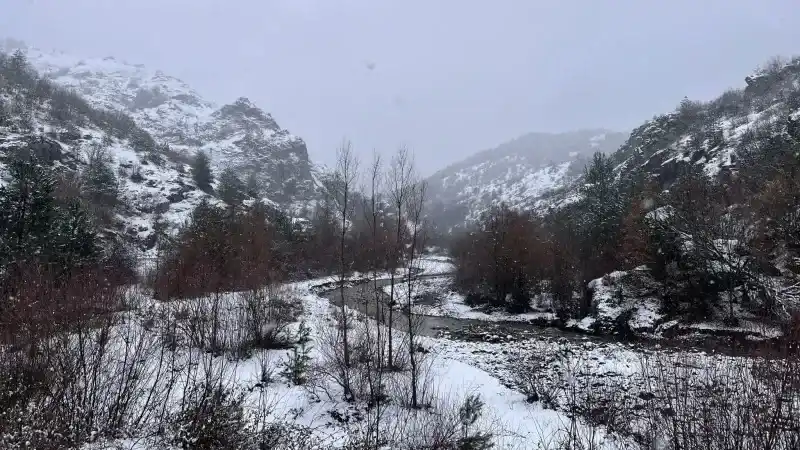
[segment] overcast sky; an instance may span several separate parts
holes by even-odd
[[[775,54],[800,54],[800,9],[796,0],[551,0],[157,0],[0,0],[0,35],[22,39],[37,47],[55,48],[85,56],[112,56],[161,69],[186,81],[208,99],[222,103],[245,95],[271,113],[281,126],[306,139],[312,159],[331,164],[335,148],[344,136],[350,138],[358,152],[368,157],[373,147],[389,155],[401,143],[414,149],[419,166],[426,174],[475,152],[532,131],[561,131],[587,127],[631,129],[654,114],[669,111],[683,98],[710,99],[731,86],[743,86],[743,78],[760,63]]]

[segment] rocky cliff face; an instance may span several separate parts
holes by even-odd
[[[303,141],[280,128],[272,117],[254,105],[246,98],[240,98],[232,104],[226,105],[213,112],[210,119],[200,127],[199,133],[204,144],[203,148],[208,150],[214,159],[219,160],[243,174],[253,174],[271,198],[280,202],[304,201],[310,199],[314,187],[307,149]]]
[[[118,206],[104,213],[102,227],[106,232],[126,236],[138,242],[144,248],[152,248],[156,233],[174,231],[187,220],[194,207],[203,199],[220,204],[215,192],[204,192],[196,187],[187,165],[192,155],[200,150],[210,154],[216,172],[229,167],[244,181],[255,181],[260,199],[273,207],[295,214],[308,208],[317,196],[316,169],[309,161],[304,141],[280,128],[272,117],[243,97],[228,105],[219,106],[207,101],[183,82],[166,74],[111,58],[79,59],[66,54],[27,48],[17,57],[0,49],[0,186],[5,182],[6,162],[17,155],[32,155],[54,169],[62,185],[59,189],[80,192],[80,175],[86,171],[90,151],[103,148],[118,185]],[[4,49],[14,51],[22,44],[14,43]]]
[[[794,132],[787,128],[787,122],[800,117],[800,58],[791,61],[771,63],[769,67],[744,78],[745,88],[729,90],[710,102],[698,102],[684,99],[674,111],[654,117],[635,129],[627,140],[613,156],[619,164],[617,169],[621,177],[641,173],[656,180],[663,188],[668,188],[682,170],[691,166],[701,169],[711,180],[734,176],[743,158],[758,157],[780,138]]]
[[[243,97],[230,104],[220,106],[206,100],[183,81],[159,71],[137,64],[130,64],[112,57],[83,59],[63,53],[27,48],[26,53],[30,64],[42,75],[58,85],[72,89],[86,99],[92,106],[126,113],[159,144],[168,144],[171,149],[189,156],[199,150],[207,151],[217,169],[231,167],[243,178],[254,177],[260,185],[264,196],[287,207],[297,206],[313,197],[314,183],[306,146],[302,139],[279,127],[273,117]]]

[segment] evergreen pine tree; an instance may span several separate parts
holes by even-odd
[[[41,258],[51,249],[53,228],[57,215],[54,193],[55,182],[49,171],[33,161],[15,160],[9,164],[10,183],[4,187],[0,187],[0,264],[5,264],[25,258]]]
[[[90,202],[96,205],[111,207],[115,206],[117,202],[118,188],[118,181],[110,163],[110,158],[104,147],[95,144],[87,153],[88,164],[82,175],[85,192]]]
[[[199,242],[202,242],[204,246],[203,251],[212,261],[218,263],[224,260],[224,256],[229,249],[229,243],[226,239],[228,232],[228,223],[225,210],[210,204],[205,197],[195,208],[192,212],[191,219],[191,223],[188,234],[193,239]]]
[[[152,226],[156,247],[159,253],[169,250],[171,243],[169,232],[168,234],[169,224],[164,217],[162,213],[157,212],[154,217]]]
[[[55,260],[65,267],[71,267],[77,264],[92,261],[98,254],[98,249],[96,241],[96,235],[88,216],[77,201],[71,201],[60,214],[54,232]]]
[[[54,195],[55,183],[53,176],[49,171],[34,161],[14,160],[9,165],[11,180],[8,186],[0,188],[0,272],[10,264],[27,261],[33,261],[47,263],[55,262],[64,267],[93,258],[98,254],[97,239],[93,228],[85,212],[77,202],[70,203],[62,211],[58,209]]]
[[[75,118],[75,115],[72,108],[63,92],[60,91],[53,94],[50,101],[50,115],[52,119],[58,127],[58,131],[61,132],[67,131]]]
[[[581,253],[581,260],[584,265],[584,282],[601,275],[615,266],[616,247],[626,206],[626,201],[622,192],[615,180],[613,161],[602,153],[597,152],[594,156],[590,165],[586,167],[584,175],[584,184],[581,190],[583,197],[581,213],[581,232],[582,236]]]
[[[285,241],[292,242],[295,240],[295,230],[291,218],[284,212],[280,210],[275,210],[272,221],[275,229],[280,237]]]
[[[155,151],[156,147],[156,144],[151,135],[145,131],[137,128],[132,130],[131,131],[130,141],[131,145],[135,151],[149,154]]]
[[[483,414],[485,404],[482,400],[479,395],[470,395],[465,398],[464,402],[459,409],[459,419],[461,427],[461,436],[456,443],[456,447],[460,450],[487,450],[493,447],[492,442],[493,434],[474,429],[476,424]]]
[[[0,126],[4,126],[10,123],[10,116],[6,102],[0,97]],[[0,75],[0,90],[2,90],[2,78]]]
[[[191,171],[193,179],[198,187],[202,190],[209,192],[211,189],[211,184],[213,181],[213,174],[210,165],[210,160],[207,154],[202,151],[198,151],[191,165]]]
[[[246,183],[246,192],[248,196],[255,198],[260,198],[262,189],[258,180],[256,171],[251,171],[248,175]]]
[[[303,385],[307,380],[307,374],[311,359],[310,353],[312,349],[310,343],[312,340],[310,335],[311,329],[302,321],[298,327],[296,343],[293,347],[292,351],[287,360],[283,362],[283,366],[282,375],[294,385]]]
[[[796,141],[800,141],[800,119],[794,119],[793,120],[791,116],[787,118],[787,132],[791,138]]]
[[[24,84],[25,82],[30,76],[28,72],[28,62],[27,57],[24,51],[17,49],[9,59],[6,70],[7,77],[11,83],[17,85]]]
[[[238,177],[232,168],[226,168],[220,175],[217,190],[220,197],[223,201],[232,206],[238,205],[246,198],[246,188],[243,182]]]

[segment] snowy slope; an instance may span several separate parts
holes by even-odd
[[[57,179],[57,193],[71,199],[81,190],[81,175],[87,167],[89,150],[104,148],[118,187],[117,203],[112,209],[105,206],[96,209],[98,224],[103,231],[135,241],[142,249],[153,249],[160,225],[164,233],[171,234],[188,219],[191,212],[203,198],[222,205],[213,192],[206,193],[196,187],[187,165],[194,150],[203,149],[213,155],[217,168],[233,166],[241,176],[254,169],[262,182],[259,198],[271,206],[295,212],[308,205],[310,197],[315,194],[315,177],[318,170],[309,164],[303,142],[277,126],[272,118],[245,99],[217,108],[202,99],[184,83],[158,72],[149,72],[144,67],[125,64],[110,58],[81,61],[67,55],[28,49],[25,82],[0,77],[0,185],[7,183],[6,163],[19,155],[32,155],[53,169]],[[10,57],[0,52],[9,76]],[[155,100],[136,88],[160,94]],[[280,180],[274,177],[275,171],[282,171]]]
[[[599,129],[556,134],[546,133],[531,133],[503,144],[494,149],[483,151],[438,172],[428,179],[437,222],[448,229],[476,219],[491,206],[504,203],[514,208],[525,209],[535,207],[547,194],[564,186],[581,173],[587,157],[596,151],[613,152],[624,142],[626,134]]]
[[[735,176],[747,157],[751,167],[759,167],[758,155],[768,151],[774,137],[785,137],[789,132],[787,119],[800,119],[800,57],[787,61],[775,61],[743,79],[745,86],[728,90],[714,100],[703,102],[684,99],[674,111],[655,116],[626,135],[613,135],[613,145],[608,145],[612,136],[589,138],[590,150],[584,153],[568,153],[567,156],[588,157],[591,151],[599,150],[609,155],[616,164],[617,178],[621,180],[638,178],[654,180],[662,189],[668,189],[686,169],[695,167],[712,179],[724,181]],[[504,186],[520,184],[507,169],[505,161],[516,156],[503,156],[492,160],[490,150],[459,164],[457,168],[443,171],[434,176],[444,188],[445,195],[439,194],[446,208],[448,201],[456,205],[456,212],[471,219],[485,209],[487,204],[496,204],[503,200],[513,207],[544,213],[551,208],[558,208],[580,201],[580,169],[587,160],[570,161],[567,175],[562,177],[546,176],[557,172],[558,164],[544,164],[526,169],[538,175],[531,179],[547,181],[511,190]],[[499,167],[487,178],[487,168]],[[498,183],[505,191],[498,189]]]
[[[226,105],[217,105],[206,100],[183,81],[139,64],[132,64],[110,57],[85,59],[60,52],[26,48],[29,63],[41,74],[59,85],[73,89],[87,99],[92,106],[125,112],[142,128],[150,133],[157,143],[165,144],[188,157],[201,149],[210,154],[217,170],[232,166],[243,179],[253,175],[262,188],[264,195],[286,206],[296,206],[313,196],[314,183],[306,146],[302,139],[279,127],[273,118],[244,97]]]
[[[782,62],[776,61],[744,78],[744,87],[729,90],[710,102],[697,102],[684,99],[674,111],[654,117],[632,131],[628,140],[612,156],[618,164],[617,169],[620,178],[643,173],[658,182],[662,188],[667,188],[674,182],[681,171],[693,166],[710,177],[724,180],[741,168],[745,159],[757,168],[759,154],[767,151],[774,138],[788,136],[792,132],[788,127],[788,119],[800,117],[800,58]]]
[[[153,224],[158,220],[163,221],[166,233],[173,232],[188,219],[190,213],[204,197],[215,203],[219,201],[195,187],[190,175],[182,163],[167,160],[158,165],[151,163],[147,155],[133,150],[129,140],[116,137],[108,129],[87,120],[73,132],[65,133],[60,126],[56,125],[48,112],[47,104],[32,110],[30,118],[31,130],[20,127],[18,117],[14,117],[0,124],[0,186],[6,182],[6,162],[16,154],[30,151],[52,167],[57,175],[57,192],[68,196],[70,189],[78,189],[78,174],[85,169],[87,162],[87,150],[101,143],[107,148],[110,166],[116,175],[119,194],[119,205],[102,226],[107,231],[127,236],[146,248],[151,246],[155,237]],[[0,90],[0,104],[15,104],[15,100]]]
[[[722,256],[717,260],[705,254],[698,261],[707,260],[714,273],[728,274],[732,266],[748,261],[748,271],[778,286],[776,298],[790,310],[796,308],[797,271],[793,262],[799,260],[796,245],[786,243],[789,239],[775,231],[775,218],[759,209],[758,202],[772,192],[761,190],[774,180],[775,167],[800,156],[796,149],[800,138],[800,57],[789,61],[774,63],[743,79],[742,88],[730,89],[717,98],[707,102],[683,100],[674,111],[653,117],[632,131],[627,141],[610,157],[615,164],[616,178],[624,188],[654,190],[669,193],[687,172],[705,178],[708,184],[721,186],[724,197],[713,197],[733,213],[749,207],[753,216],[730,214],[731,221],[747,225],[748,233],[746,240],[732,227],[721,226],[714,230],[713,249]],[[708,293],[712,306],[707,323],[691,315],[670,322],[662,317],[662,295],[658,288],[643,291],[642,286],[658,286],[654,274],[644,270],[616,270],[587,284],[592,296],[591,316],[575,324],[582,329],[605,332],[618,324],[623,312],[630,315],[627,324],[632,331],[660,335],[714,335],[734,339],[771,339],[782,333],[770,323],[764,323],[759,303],[730,300],[726,293]],[[547,200],[554,205],[573,203],[575,217],[581,217],[583,204],[574,202],[580,198],[581,179]],[[680,250],[685,255],[701,239],[684,232]],[[668,204],[645,214],[652,218],[666,218],[673,205]],[[668,282],[680,285],[683,268],[668,276]],[[732,314],[739,324],[735,328],[729,324]],[[643,202],[644,208],[651,208],[655,201]],[[693,193],[690,201],[704,200]],[[671,201],[666,194],[659,201]],[[669,292],[664,299],[677,297]],[[761,239],[770,243],[762,247]],[[643,194],[634,190],[632,196]]]

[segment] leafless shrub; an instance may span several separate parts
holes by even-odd
[[[121,290],[115,285],[111,283],[101,267],[91,265],[66,269],[60,265],[52,264],[21,263],[8,268],[6,274],[13,276],[13,280],[1,287],[0,292],[7,295],[3,300],[3,313],[0,317],[0,341],[7,344],[29,346],[51,333],[68,330],[75,325],[85,326],[89,321],[105,317],[121,309],[122,299]]]
[[[141,165],[138,163],[134,163],[134,164],[131,170],[130,177],[131,181],[135,183],[139,183],[143,182],[145,178],[142,174],[142,172]]]
[[[435,361],[434,357],[419,340],[413,339],[422,325],[422,317],[409,315],[410,319],[407,324],[413,331],[406,339],[402,339],[400,349],[396,354],[399,358],[395,365],[402,364],[403,370],[395,370],[392,377],[388,381],[393,398],[401,405],[408,408],[416,409],[429,407],[435,399],[435,382],[432,367]]]
[[[615,377],[590,371],[586,360],[580,357],[565,359],[563,374],[558,377],[561,385],[554,408],[564,412],[565,418],[555,433],[542,437],[541,448],[552,449],[692,449],[794,449],[800,444],[800,421],[797,409],[800,405],[800,365],[795,354],[787,347],[777,355],[772,352],[769,358],[710,357],[703,354],[658,352],[642,355],[639,378],[643,381],[639,392],[630,393],[623,377]]]
[[[53,439],[55,432],[52,421],[53,413],[37,407],[47,395],[54,375],[49,369],[44,358],[28,358],[26,354],[4,350],[0,358],[0,443],[5,448],[13,449],[24,448],[27,444],[40,445],[44,449],[56,448],[58,442]],[[50,423],[52,427],[44,428],[46,423]]]
[[[257,435],[257,450],[320,450],[324,448],[318,437],[314,435],[312,429],[296,424],[288,422],[274,422]]]
[[[196,348],[215,354],[227,353],[238,358],[249,358],[255,349],[289,348],[291,338],[288,328],[301,311],[299,302],[290,291],[275,288],[265,289],[259,288],[239,293],[222,293],[195,300],[169,306],[174,319],[174,336],[168,331],[169,339],[175,338],[177,343],[186,347]]]
[[[647,441],[660,443],[667,449],[699,448],[712,449],[794,449],[800,444],[800,417],[798,413],[800,380],[798,376],[798,362],[796,357],[773,359],[744,359],[705,360],[685,356],[674,361],[663,354],[642,361],[643,372],[647,373],[654,400],[647,412]]]
[[[317,330],[317,338],[315,344],[320,356],[311,367],[309,386],[312,390],[333,400],[343,398],[348,401],[362,400],[368,402],[380,401],[385,395],[384,388],[379,381],[378,374],[382,371],[380,358],[381,350],[378,346],[374,330],[364,326],[364,322],[356,320],[356,316],[348,311],[351,318],[347,321],[351,327],[349,338],[351,349],[349,356],[349,362],[345,360],[344,350],[341,344],[341,320]]]
[[[86,323],[73,323],[69,331],[54,333],[42,337],[25,352],[8,348],[0,355],[0,377],[3,381],[2,410],[0,414],[0,443],[3,448],[58,448],[71,447],[101,439],[112,438],[134,432],[145,434],[156,428],[165,415],[160,405],[165,405],[177,378],[174,368],[175,354],[159,344],[158,336],[147,331],[144,322],[134,318],[119,323],[111,317]]]
[[[245,340],[251,347],[265,349],[286,348],[286,331],[289,324],[296,320],[301,311],[299,302],[292,292],[271,285],[266,288],[254,288],[239,294],[243,304],[239,311],[240,315],[239,322],[242,330],[246,333]]]
[[[418,353],[418,361],[415,369],[410,369],[400,372],[395,372],[391,378],[387,381],[393,398],[403,407],[414,409],[423,409],[431,406],[435,399],[435,380],[431,370],[434,360],[427,354]],[[415,404],[413,397],[415,387],[416,385],[417,400]],[[416,370],[416,375],[411,371]]]
[[[593,375],[582,356],[565,360],[564,366],[564,379],[563,392],[561,401],[567,416],[567,421],[562,431],[562,441],[569,448],[588,450],[603,448],[607,442],[607,434],[626,435],[630,433],[630,422],[633,418],[630,402],[626,396],[624,387],[616,378],[606,377],[600,383]]]
[[[544,407],[564,412],[563,420],[554,434],[541,437],[541,449],[579,449],[584,450],[606,448],[610,436],[628,436],[633,433],[632,422],[635,418],[633,402],[628,388],[621,378],[612,373],[597,373],[583,354],[566,355],[558,351],[555,357],[546,358],[544,353],[528,353],[514,356],[509,364],[512,383],[526,395],[529,402],[540,401]],[[619,443],[615,443],[616,448],[625,448]]]
[[[169,251],[163,254],[158,264],[158,272],[153,287],[157,298],[164,300],[180,298],[195,298],[210,294],[258,288],[283,279],[288,269],[285,260],[291,256],[280,243],[280,236],[269,217],[266,207],[257,205],[243,213],[221,209],[204,200],[192,211],[192,220],[181,232]]]
[[[256,388],[263,388],[277,380],[277,370],[275,365],[273,359],[268,352],[258,352],[255,356],[258,366],[258,381],[256,384]]]
[[[58,174],[56,178],[56,183],[55,196],[56,200],[66,205],[70,201],[80,198],[82,187],[82,183],[78,173],[74,172],[64,172]]]
[[[604,436],[598,435],[597,430],[591,427],[585,428],[573,428],[571,420],[567,422],[559,424],[558,428],[554,430],[540,430],[539,435],[534,448],[538,450],[650,450],[662,449],[656,446],[644,446],[632,441],[609,435]]]
[[[404,410],[397,419],[401,425],[392,444],[393,448],[408,450],[416,449],[437,450],[482,450],[494,448],[493,439],[499,430],[498,424],[492,422],[491,418],[484,416],[484,404],[479,395],[467,395],[462,400],[446,396],[437,396],[437,400],[429,409],[419,410]]]
[[[763,64],[759,68],[758,70],[769,76],[776,76],[780,74],[782,70],[788,63],[784,58],[778,55],[773,56]]]
[[[550,371],[557,373],[563,373],[564,360],[560,359],[547,361],[540,355],[532,353],[514,355],[509,363],[511,380],[514,385],[526,396],[526,400],[530,403],[541,401],[543,406],[553,408],[558,404],[558,397],[562,389],[561,380],[549,380],[545,375]],[[553,364],[559,366],[554,368]]]
[[[252,438],[252,432],[249,428],[244,409],[244,397],[242,393],[236,392],[219,383],[208,380],[204,380],[190,388],[185,399],[185,406],[170,421],[170,442],[179,448],[200,450],[233,449],[245,448]]]

